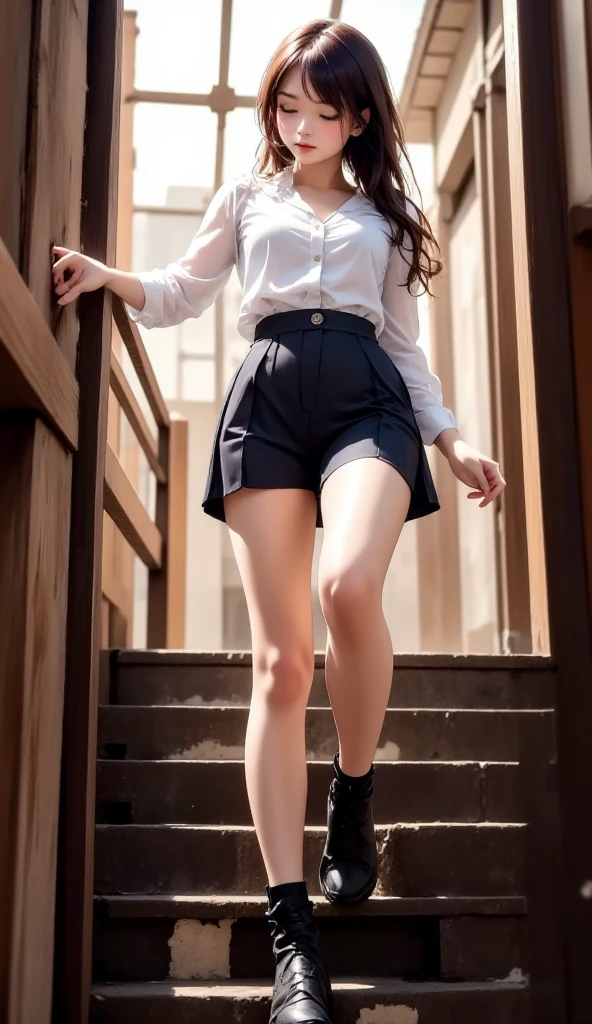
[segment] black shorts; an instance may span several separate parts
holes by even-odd
[[[223,498],[243,486],[255,488],[306,488],[317,496],[317,527],[322,527],[320,493],[324,482],[337,467],[361,457],[378,457],[399,470],[412,491],[407,521],[438,511],[440,507],[424,447],[404,380],[387,352],[378,345],[374,325],[365,318],[337,310],[305,309],[279,313],[263,318],[256,326],[255,339],[228,385],[218,419],[202,507],[207,514],[225,522]]]

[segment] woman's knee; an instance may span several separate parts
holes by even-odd
[[[330,629],[345,631],[352,633],[365,628],[368,616],[376,614],[377,601],[380,605],[382,585],[375,575],[361,566],[353,566],[346,569],[325,572],[319,580],[319,598],[325,619]]]
[[[305,651],[295,645],[281,649],[276,649],[254,657],[254,688],[258,695],[274,706],[288,706],[300,703],[306,704],[312,683],[314,668],[314,653]]]

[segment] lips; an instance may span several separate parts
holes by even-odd
[[[295,144],[298,148],[305,149],[310,149],[317,148],[311,145],[297,143]]]

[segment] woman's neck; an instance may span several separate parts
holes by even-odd
[[[342,154],[340,153],[335,156],[313,165],[301,165],[297,157],[294,161],[293,180],[294,186],[304,186],[323,191],[331,190],[350,191],[351,189],[343,174],[342,165]]]

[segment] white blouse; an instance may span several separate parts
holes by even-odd
[[[131,319],[149,328],[170,326],[199,315],[215,300],[236,265],[243,292],[237,328],[243,338],[253,341],[256,323],[265,316],[282,311],[305,308],[337,309],[367,318],[374,324],[379,344],[387,351],[405,381],[424,444],[431,444],[444,428],[457,426],[452,412],[442,404],[441,380],[429,370],[425,354],[417,342],[419,331],[417,297],[405,287],[409,267],[398,248],[390,243],[387,221],[360,189],[323,223],[295,190],[292,164],[269,180],[246,176],[230,180],[217,190],[185,255],[165,268],[138,273],[146,298],[142,311],[125,304]]]

